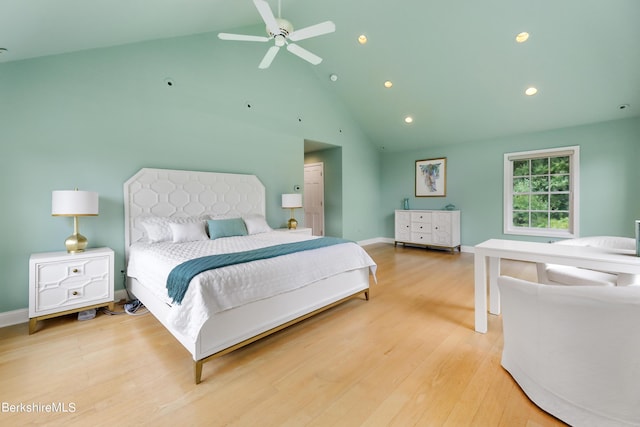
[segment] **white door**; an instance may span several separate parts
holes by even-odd
[[[312,228],[312,234],[316,236],[324,236],[324,173],[323,171],[324,167],[323,163],[311,163],[304,166],[304,215],[305,227]]]

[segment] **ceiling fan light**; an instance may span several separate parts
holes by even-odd
[[[285,42],[285,37],[281,35],[277,35],[276,37],[275,35],[275,44],[277,47],[281,47],[284,46]]]

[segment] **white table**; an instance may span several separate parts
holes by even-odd
[[[475,331],[483,333],[487,333],[487,287],[489,292],[489,313],[494,314],[500,314],[500,301],[497,283],[497,278],[500,274],[500,259],[506,259],[567,265],[617,273],[640,274],[640,257],[635,256],[635,251],[628,251],[589,247],[585,247],[509,240],[491,239],[475,246],[474,250],[475,290]]]

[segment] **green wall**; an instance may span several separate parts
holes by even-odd
[[[490,238],[501,238],[545,241],[549,239],[537,239],[503,234],[503,153],[575,145],[581,146],[580,191],[580,235],[616,235],[634,237],[633,221],[640,218],[640,198],[637,194],[637,185],[640,180],[640,118],[634,118],[528,134],[504,138],[447,146],[432,147],[408,152],[384,153],[382,160],[382,209],[384,236],[393,238],[394,234],[394,209],[401,209],[403,198],[409,197],[411,209],[440,209],[451,202],[461,210],[461,237],[463,245],[472,246]],[[447,197],[414,198],[414,169],[416,159],[447,157]]]
[[[122,183],[142,167],[183,169],[256,174],[267,187],[267,219],[272,227],[284,226],[289,213],[280,209],[280,194],[303,182],[304,140],[320,141],[340,147],[324,156],[331,168],[329,182],[342,181],[339,198],[328,211],[327,230],[353,240],[393,237],[393,213],[407,196],[413,208],[441,208],[451,202],[462,211],[462,244],[470,246],[492,237],[517,238],[502,235],[502,165],[504,152],[581,145],[581,234],[633,235],[633,220],[640,218],[640,201],[635,188],[640,179],[640,118],[629,119],[504,138],[402,152],[377,152],[332,93],[331,84],[312,67],[292,55],[280,55],[268,71],[256,69],[265,46],[248,44],[242,49],[218,41],[212,33],[0,64],[1,177],[0,182],[2,237],[0,244],[0,313],[28,307],[28,260],[30,253],[63,250],[63,240],[72,232],[72,219],[50,216],[51,191],[76,188],[100,193],[100,216],[80,219],[80,228],[92,247],[109,246],[116,250],[116,272],[124,268]],[[447,156],[447,198],[414,198],[414,160]],[[116,289],[123,288],[118,276]]]
[[[369,213],[379,210],[379,155],[333,95],[330,86],[308,64],[292,55],[281,54],[269,70],[258,70],[257,65],[264,52],[261,45],[242,49],[218,41],[215,34],[205,34],[0,64],[0,121],[2,132],[0,198],[6,202],[0,214],[3,231],[0,246],[0,313],[28,306],[28,260],[30,253],[64,250],[63,240],[72,232],[72,219],[50,216],[52,190],[71,189],[94,190],[100,194],[100,216],[80,219],[80,230],[89,240],[89,247],[109,246],[116,251],[116,273],[124,268],[123,182],[143,167],[247,173],[257,174],[267,188],[267,219],[272,227],[283,227],[289,214],[280,208],[280,194],[303,182],[304,140],[308,138],[342,147],[343,236],[357,241],[382,235],[380,218]],[[116,289],[122,289],[120,278],[116,275]]]

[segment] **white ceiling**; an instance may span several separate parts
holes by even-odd
[[[324,58],[320,65],[307,68],[323,80],[336,73],[339,80],[330,85],[377,147],[388,151],[470,141],[631,117],[640,115],[640,0],[407,0],[392,2],[356,0],[281,0],[282,16],[299,28],[332,19],[338,30],[331,34],[297,43]],[[0,14],[0,47],[8,50],[0,56],[0,63],[41,56],[206,32],[242,32],[254,25],[259,36],[261,20],[251,0],[2,0]],[[515,34],[527,30],[532,36],[524,45],[515,43]],[[537,85],[540,93],[530,98],[523,94],[528,85]],[[355,39],[364,32],[370,41],[362,47]],[[411,126],[402,122],[406,114],[415,117]],[[382,82],[392,79],[394,87],[386,90]],[[278,1],[268,0],[277,16]],[[620,109],[621,104],[629,104],[630,108]]]

